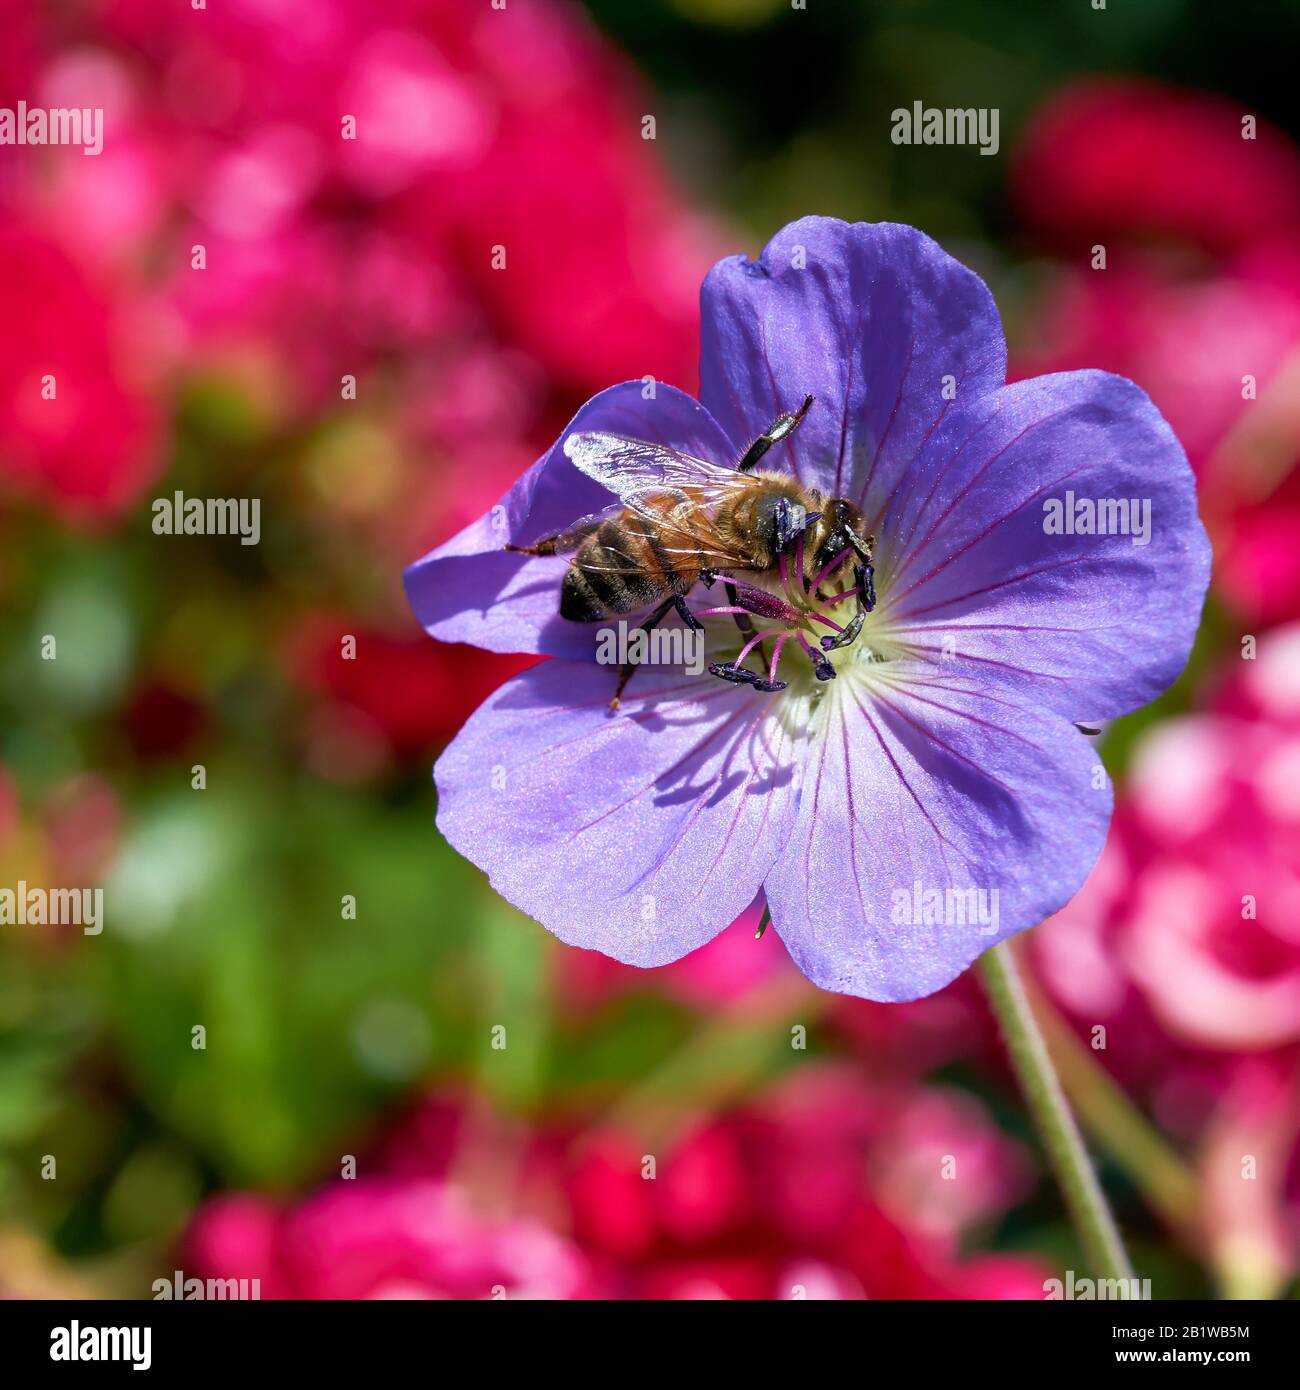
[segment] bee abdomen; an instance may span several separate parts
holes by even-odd
[[[593,622],[619,610],[611,608],[607,598],[602,596],[575,558],[565,573],[560,596],[560,616],[570,621],[586,623]]]
[[[610,614],[631,613],[655,603],[675,592],[684,592],[690,586],[685,576],[679,575],[650,522],[635,514],[625,513],[620,519],[603,523],[575,555],[562,583],[560,615],[572,621],[591,622]]]

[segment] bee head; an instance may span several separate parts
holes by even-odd
[[[829,498],[821,505],[821,515],[807,533],[805,569],[809,577],[821,571],[850,547],[849,534],[862,535],[863,519],[859,509],[845,498]]]

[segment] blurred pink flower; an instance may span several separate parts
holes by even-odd
[[[765,931],[761,939],[755,937],[762,909],[755,904],[705,946],[679,961],[651,969],[632,968],[594,951],[567,951],[554,953],[551,959],[558,993],[568,1008],[590,1010],[624,994],[653,990],[698,1009],[749,1008],[765,1000],[772,1011],[787,1011],[792,998],[804,995],[803,978],[794,966],[775,932]],[[787,987],[769,998],[761,994],[762,987],[780,982]]]
[[[755,1101],[689,1126],[666,1149],[648,1156],[630,1135],[607,1131],[581,1138],[568,1181],[576,1234],[594,1258],[607,1261],[624,1296],[658,1298],[963,1297],[990,1271],[982,1260],[962,1261],[955,1255],[959,1238],[976,1224],[998,1215],[1023,1194],[1026,1172],[1022,1154],[993,1128],[976,1101],[950,1093],[867,1086],[845,1071],[831,1066],[801,1069]],[[1009,1261],[1002,1269],[1019,1296],[1041,1296],[1043,1274],[1032,1263]],[[818,1291],[796,1291],[798,1269],[807,1270]]]
[[[1128,908],[1122,948],[1127,970],[1166,1027],[1176,1035],[1201,1046],[1239,1051],[1272,1048],[1300,1039],[1300,737],[1268,725],[1203,715],[1167,722],[1147,735],[1133,765],[1129,787],[1140,866]]]
[[[587,395],[614,380],[650,375],[689,388],[695,383],[699,281],[720,250],[719,233],[684,206],[662,170],[654,143],[643,139],[636,76],[575,5],[550,3],[501,10],[439,11],[433,21],[434,41],[483,106],[479,124],[472,129],[473,153],[412,186],[402,200],[400,220],[414,238],[439,228],[507,336],[538,357],[561,383]],[[493,268],[494,247],[504,250],[504,268]]]
[[[1300,278],[1280,284],[1257,262],[1241,261],[1206,279],[1170,276],[1158,260],[1139,253],[1103,270],[1065,269],[1050,282],[1040,302],[1041,318],[1014,365],[1021,376],[1082,363],[1128,374],[1148,388],[1203,476],[1210,471],[1215,452],[1257,403],[1243,398],[1242,377],[1253,376],[1259,396],[1266,396],[1273,381],[1284,384],[1292,355],[1300,348]],[[1212,478],[1222,488],[1235,481],[1246,494],[1250,479]],[[1220,473],[1230,467],[1225,460],[1215,465]],[[1232,471],[1249,463],[1238,458]]]
[[[367,337],[365,318],[409,308],[428,330],[448,321],[466,296],[501,336],[524,347],[577,399],[611,377],[653,375],[688,387],[695,367],[698,283],[718,247],[699,219],[688,213],[663,173],[652,143],[642,139],[634,75],[576,5],[559,0],[495,9],[387,0],[379,9],[347,0],[273,6],[247,0],[224,4],[199,26],[135,0],[127,0],[104,18],[108,30],[150,59],[164,103],[158,118],[191,152],[176,174],[178,199],[192,215],[190,239],[211,247],[207,284],[185,264],[176,273],[182,303],[199,295],[210,302],[192,326],[232,332],[241,306],[254,337],[299,333],[309,353],[315,316],[328,316],[336,359],[354,332]],[[367,238],[387,237],[386,281],[378,276]],[[366,284],[402,291],[385,299],[360,292]],[[496,247],[504,247],[505,268],[492,265]],[[290,299],[294,315],[275,307]]]
[[[88,772],[73,777],[53,787],[42,803],[40,814],[53,881],[66,884],[102,882],[117,849],[123,823],[123,806],[111,783],[101,774]]]
[[[387,434],[401,463],[386,474],[358,449],[376,512],[363,539],[408,556],[428,549],[490,503],[585,394],[613,374],[693,383],[699,280],[718,248],[667,180],[654,143],[642,140],[635,76],[575,3],[547,0],[506,9],[350,0],[229,0],[195,21],[190,11],[128,0],[78,17],[79,44],[10,4],[1,69],[27,96],[104,108],[108,139],[94,160],[75,150],[8,151],[0,165],[0,207],[12,230],[0,240],[0,322],[26,325],[0,353],[10,395],[0,390],[0,470],[23,490],[67,514],[117,515],[157,478],[163,431],[186,381],[217,379],[244,401],[261,432],[293,439],[308,426],[316,449],[355,426]],[[42,357],[58,379],[58,404],[39,400]],[[321,500],[351,516],[353,497]],[[492,269],[495,246],[505,247],[506,269]]]
[[[1226,675],[1211,704],[1214,713],[1226,717],[1265,722],[1290,733],[1300,732],[1300,621],[1271,631],[1261,639],[1251,638],[1253,656],[1248,656],[1244,637],[1239,649],[1242,659],[1227,666]]]
[[[1137,744],[1108,845],[1081,894],[1033,935],[1037,973],[1058,1002],[1089,1031],[1103,1025],[1107,1042],[1098,1055],[1128,1084],[1154,1087],[1170,1108],[1161,1112],[1171,1128],[1197,1130],[1231,1084],[1238,1053],[1294,1055],[1300,1039],[1300,734],[1300,627],[1264,635],[1257,651],[1217,698],[1217,708],[1157,724]]]
[[[1027,1156],[993,1126],[980,1100],[958,1089],[927,1086],[903,1098],[892,1111],[889,1124],[875,1149],[869,1167],[872,1187],[885,1209],[912,1229],[941,1241],[954,1250],[963,1233],[982,1222],[992,1221],[1029,1194],[1032,1174]],[[936,1185],[935,1173],[944,1176]]]
[[[262,1298],[337,1299],[537,1299],[572,1299],[590,1294],[588,1264],[573,1246],[539,1223],[523,1218],[497,1219],[474,1212],[458,1189],[433,1180],[374,1178],[338,1183],[285,1210],[253,1196],[218,1197],[203,1208],[189,1233],[182,1258],[187,1276],[261,1280]]]
[[[1278,1065],[1255,1057],[1242,1061],[1206,1135],[1199,1164],[1203,1194],[1205,1235],[1212,1261],[1227,1297],[1265,1299],[1283,1296],[1284,1286],[1300,1264],[1300,1075],[1293,1063]]]

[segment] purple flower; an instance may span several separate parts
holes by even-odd
[[[992,944],[1055,913],[1083,883],[1105,840],[1112,795],[1089,738],[1075,728],[1130,711],[1160,694],[1184,667],[1208,582],[1209,553],[1183,448],[1145,394],[1127,379],[1090,370],[1008,384],[1001,321],[986,285],[927,237],[907,226],[805,218],[779,232],[756,263],[736,255],[717,264],[702,287],[701,401],[668,386],[632,381],[598,394],[493,511],[411,567],[405,579],[413,610],[436,639],[553,657],[504,685],[470,720],[436,766],[440,830],[505,896],[564,940],[645,967],[671,962],[706,942],[763,894],[789,954],[818,986],[878,1000],[907,1000],[942,988]],[[701,614],[710,671],[658,665],[636,673],[611,712],[619,669],[596,661],[600,625],[560,617],[561,587],[573,556],[508,553],[644,496],[657,468],[660,492],[690,471],[727,491],[717,469],[734,469],[751,444],[810,395],[812,407],[761,459],[761,468],[798,481],[829,516],[842,499],[857,538],[875,537],[868,565],[846,545],[813,586],[799,585],[803,516],[780,520],[782,572],[727,574],[686,594],[686,610]],[[864,616],[853,640],[833,645],[854,610]]]

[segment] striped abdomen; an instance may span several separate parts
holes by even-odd
[[[698,579],[701,562],[696,554],[684,553],[680,522],[672,526],[674,541],[670,551],[655,523],[637,511],[629,509],[600,523],[573,556],[563,581],[559,614],[570,621],[591,622],[609,615],[631,613],[652,606],[676,594],[685,595]]]

